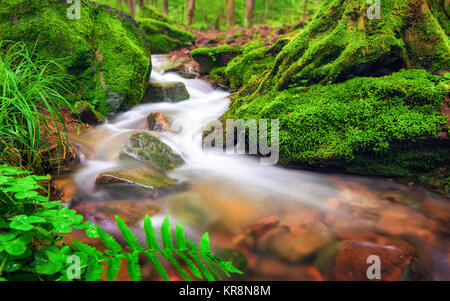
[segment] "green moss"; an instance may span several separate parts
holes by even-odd
[[[30,1],[5,0],[0,2],[0,40],[24,41],[30,49],[34,49],[38,57],[50,60],[56,60],[66,68],[67,72],[76,77],[78,81],[73,83],[79,92],[73,101],[81,101],[88,102],[95,106],[97,110],[103,114],[110,112],[113,108],[107,101],[107,96],[113,92],[120,94],[121,104],[113,110],[128,108],[140,102],[145,91],[150,69],[150,54],[148,42],[138,27],[129,16],[108,7],[95,5],[85,0],[81,0],[81,19],[68,19],[67,12],[69,5],[58,0]]]
[[[268,70],[272,67],[276,56],[290,40],[289,38],[282,38],[273,45],[268,47],[262,42],[251,42],[239,48],[232,48],[226,45],[217,47],[197,49],[191,53],[192,57],[207,67],[205,71],[210,70],[209,77],[222,84],[229,87],[232,91],[236,91],[250,82],[255,82]],[[222,59],[223,55],[228,55],[227,59]]]
[[[152,19],[170,24],[173,24],[174,22],[170,17],[159,11],[153,7],[151,6],[145,6],[144,8],[139,11],[138,16],[140,18],[145,18]]]
[[[183,46],[187,46],[190,41],[195,40],[195,35],[191,34],[165,22],[160,21],[148,18],[138,18],[137,22],[143,31],[146,35],[150,42],[151,48],[152,53],[167,53],[176,48]]]
[[[407,70],[388,76],[377,78],[355,78],[344,83],[292,88],[285,91],[272,94],[246,96],[242,92],[236,95],[225,117],[237,119],[280,119],[280,161],[285,164],[306,163],[320,165],[338,160],[345,164],[351,163],[360,152],[373,152],[382,156],[390,150],[391,144],[411,142],[428,137],[437,137],[437,132],[446,121],[439,113],[443,100],[443,85],[439,83],[442,77],[431,75],[423,70]]]
[[[450,49],[447,37],[425,1],[420,2],[413,0],[386,1],[381,7],[382,18],[370,20],[366,14],[369,5],[364,1],[348,0],[335,0],[325,2],[318,14],[303,32],[293,39],[278,56],[271,71],[260,87],[266,89],[275,87],[282,91],[292,85],[308,85],[316,83],[330,83],[341,82],[357,76],[383,76],[404,68],[424,68],[430,71],[449,70]]]

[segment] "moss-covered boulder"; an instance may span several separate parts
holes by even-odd
[[[148,87],[142,102],[144,103],[167,102],[165,101],[173,102],[177,102],[189,99],[190,96],[183,82],[179,82],[161,83],[151,82]]]
[[[172,24],[175,22],[169,16],[161,12],[152,6],[145,6],[139,11],[138,16],[140,18],[153,19],[158,21],[163,22],[170,24]]]
[[[200,74],[205,75],[209,74],[212,70],[217,68],[224,67],[233,59],[238,55],[242,54],[242,48],[234,48],[227,45],[223,45],[218,47],[206,48],[201,48],[193,50],[191,53],[192,58],[199,63],[200,67]]]
[[[174,49],[184,46],[189,46],[189,42],[193,41],[197,37],[189,32],[182,30],[178,28],[174,25],[161,21],[149,18],[138,18],[137,22],[142,29],[145,34],[150,42],[151,48],[151,52],[154,54],[165,54],[169,52]]]
[[[179,167],[185,163],[181,156],[177,154],[166,144],[162,142],[155,136],[145,133],[137,133],[132,135],[123,148],[120,153],[120,159],[130,159],[134,160],[145,161],[158,170],[164,171]]]
[[[292,85],[309,85],[315,83],[341,82],[357,76],[383,76],[404,68],[419,68],[434,72],[450,70],[450,50],[448,38],[430,6],[435,1],[419,0],[402,0],[384,1],[381,5],[380,19],[368,17],[369,4],[365,1],[353,0],[334,0],[325,2],[316,16],[304,31],[293,39],[278,56],[274,65],[263,84],[264,88],[275,86],[280,90],[285,89]]]
[[[102,5],[98,5],[86,0],[81,0],[81,19],[69,19],[67,15],[68,8],[72,5],[66,1],[54,0],[5,0],[0,2],[0,40],[24,41],[40,57],[50,60],[56,60],[66,68],[68,74],[75,78],[74,83],[79,91],[76,96],[76,101],[85,101],[93,104],[103,114],[110,112],[129,108],[140,102],[147,86],[150,69],[150,48],[147,39],[133,19],[124,13]]]
[[[204,75],[209,73],[208,77],[214,80],[224,86],[229,87],[232,92],[236,91],[247,84],[257,82],[260,77],[268,70],[272,67],[277,55],[290,40],[290,38],[282,38],[272,45],[268,46],[263,42],[251,42],[241,47],[233,50],[235,51],[231,56],[231,52],[222,52],[229,47],[220,46],[213,48],[208,48],[200,50],[194,50],[191,54],[199,63]]]

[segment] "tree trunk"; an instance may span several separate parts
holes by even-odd
[[[307,17],[307,8],[308,0],[304,0],[303,5],[303,21],[306,21]]]
[[[145,0],[139,0],[139,8],[142,9],[143,9],[143,8],[145,5]]]
[[[228,0],[228,18],[229,26],[234,26],[236,22],[235,17],[235,1],[233,0]]]
[[[135,12],[135,8],[136,0],[129,0],[128,2],[130,11],[130,14],[134,19],[136,15]]]
[[[187,25],[189,26],[193,24],[195,13],[195,0],[188,0],[187,13]]]
[[[167,15],[169,15],[169,0],[164,0],[163,4],[164,8],[164,13]]]
[[[246,0],[245,12],[244,23],[244,27],[250,28],[253,24],[253,16],[254,12],[255,0]]]

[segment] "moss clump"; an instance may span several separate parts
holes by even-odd
[[[24,41],[30,49],[34,49],[38,57],[50,60],[56,60],[66,68],[67,72],[79,79],[75,84],[79,93],[76,100],[92,103],[103,115],[112,110],[126,109],[140,102],[145,91],[150,69],[150,54],[148,42],[137,25],[128,15],[108,7],[97,5],[85,0],[81,0],[81,19],[68,19],[67,10],[70,5],[64,1],[52,0],[39,1],[35,0],[6,0],[0,2],[0,40]],[[120,104],[113,108],[108,101],[108,95],[120,95]]]
[[[298,87],[272,94],[266,94],[259,97],[239,94],[234,98],[226,117],[237,119],[280,119],[280,153],[281,163],[286,164],[306,163],[316,165],[326,165],[338,160],[343,165],[351,163],[362,152],[374,153],[383,156],[390,151],[392,144],[409,143],[428,137],[437,138],[437,132],[447,119],[439,113],[443,101],[444,85],[440,83],[442,77],[432,75],[423,70],[404,70],[389,76],[374,78],[356,78],[343,83],[326,85],[313,85],[309,87]]]
[[[174,22],[170,17],[164,14],[153,7],[151,6],[145,6],[144,8],[139,11],[138,16],[140,18],[152,19],[170,24],[173,24]]]
[[[238,55],[242,54],[242,48],[233,48],[228,45],[220,45],[222,46],[207,48],[199,48],[192,51],[191,54],[192,58],[199,63],[200,67],[200,73],[204,75],[211,73],[214,69],[224,67],[233,59]]]
[[[152,53],[162,54],[167,53],[176,48],[189,45],[189,42],[195,40],[195,35],[191,34],[165,22],[160,21],[148,18],[138,18],[137,22],[143,31],[146,35],[150,42],[151,48]]]
[[[406,0],[386,1],[381,4],[381,19],[368,19],[367,14],[368,5],[365,1],[351,0],[334,0],[325,2],[316,16],[304,31],[293,39],[282,51],[278,56],[271,71],[260,85],[260,90],[275,87],[279,90],[287,89],[292,85],[310,85],[318,82],[323,84],[341,82],[354,77],[363,76],[383,76],[404,68],[422,68],[431,71],[441,71],[450,69],[450,50],[448,38],[425,0]]]

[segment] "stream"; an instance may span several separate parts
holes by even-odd
[[[264,166],[254,157],[201,151],[202,129],[196,123],[178,130],[156,133],[147,130],[147,116],[153,112],[162,112],[171,120],[176,120],[189,125],[192,120],[201,120],[203,124],[221,117],[228,107],[230,99],[227,91],[212,88],[204,81],[196,79],[185,79],[174,73],[163,73],[161,69],[167,59],[163,56],[153,56],[152,82],[184,82],[191,97],[189,100],[176,103],[166,102],[140,105],[75,138],[84,153],[81,167],[71,175],[70,184],[76,190],[71,206],[112,233],[118,233],[114,226],[114,215],[121,215],[143,241],[142,219],[149,213],[156,228],[169,215],[172,226],[182,220],[187,236],[198,242],[203,232],[209,232],[213,248],[217,255],[231,260],[245,272],[233,278],[239,280],[365,280],[370,263],[367,259],[374,254],[381,259],[381,276],[383,280],[403,279],[450,280],[450,203],[448,198],[424,189],[401,184],[388,179],[324,173],[287,169],[277,166]],[[138,193],[134,194],[107,188],[98,189],[95,184],[98,175],[105,172],[130,168],[118,158],[121,146],[135,132],[146,132],[159,135],[162,141],[183,157],[185,164],[169,172],[167,176],[178,181],[173,189],[151,195]],[[143,267],[144,280],[159,279],[150,267]],[[179,279],[173,270],[170,278]]]

